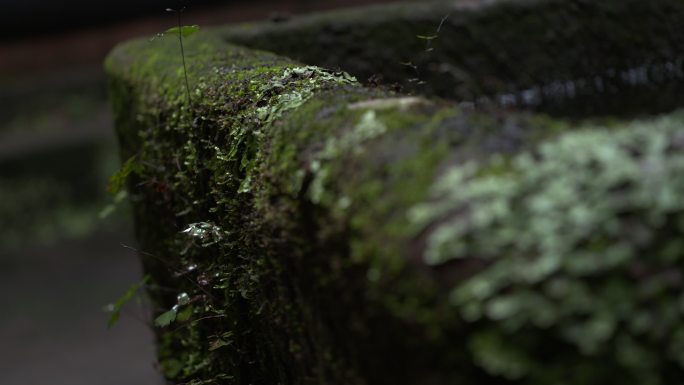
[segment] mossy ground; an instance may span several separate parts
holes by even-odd
[[[160,313],[171,310],[158,334],[161,369],[175,383],[281,384],[556,383],[591,384],[624,382],[665,383],[681,375],[678,341],[677,303],[674,287],[645,284],[680,263],[681,209],[673,198],[684,188],[665,176],[681,174],[681,114],[629,123],[577,125],[545,116],[486,107],[471,109],[449,102],[400,95],[382,88],[366,89],[346,73],[307,66],[273,54],[229,45],[216,34],[198,33],[185,41],[191,97],[186,97],[181,60],[175,39],[140,40],[117,48],[106,63],[124,159],[134,156],[137,166],[128,181],[145,268],[152,277],[151,293]],[[451,34],[464,24],[477,41],[491,37],[489,16],[511,11],[521,21],[534,9],[553,26],[568,12],[583,13],[579,3],[557,10],[558,0],[520,5],[511,3],[453,17]],[[528,87],[519,70],[508,74],[496,65],[511,59],[491,57],[471,75],[483,82],[482,72],[503,76],[504,83]],[[633,50],[626,49],[603,61],[572,68],[555,68],[561,76],[594,74],[619,57],[631,67]],[[533,45],[517,47],[514,41],[490,42],[533,52],[520,56],[532,61],[543,39],[524,28],[511,30],[511,37],[530,35]],[[616,298],[639,308],[640,328],[631,328],[628,308],[614,308]],[[583,296],[556,296],[570,287],[585,293],[596,290],[596,302],[573,303]],[[527,69],[543,78],[554,79],[554,63],[544,62]],[[617,1],[585,12],[628,12]],[[358,29],[370,37],[383,36],[361,21]],[[660,7],[638,9],[660,13],[676,4],[663,0]],[[624,24],[607,29],[616,33],[602,43],[614,44]],[[651,359],[665,344],[669,355],[656,363]],[[567,42],[586,42],[587,36],[568,34]],[[680,42],[664,39],[664,46],[674,50]],[[633,281],[644,285],[645,294],[636,294]],[[643,140],[651,144],[648,151],[635,147]],[[636,173],[645,169],[652,178],[640,179]],[[644,325],[661,331],[644,334]],[[484,50],[485,57],[497,51],[493,46]],[[643,32],[657,34],[660,24]],[[359,42],[342,48],[362,49]]]

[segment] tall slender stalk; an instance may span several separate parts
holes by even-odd
[[[182,37],[183,33],[181,19],[181,12],[185,9],[181,9],[176,11],[177,15],[178,31],[178,36],[180,45],[182,61],[186,90],[188,101],[188,105],[191,105],[191,100],[189,84],[187,73],[187,68],[185,58],[183,41]]]

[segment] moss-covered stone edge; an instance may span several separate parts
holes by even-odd
[[[108,61],[121,138],[126,155],[136,153],[145,168],[129,182],[135,194],[138,237],[146,253],[146,268],[154,274],[158,290],[152,293],[167,309],[178,302],[174,295],[162,294],[163,288],[172,288],[183,300],[180,330],[160,332],[162,366],[168,376],[193,381],[236,383],[261,380],[288,383],[318,383],[390,381],[388,369],[403,359],[404,369],[393,374],[400,378],[476,378],[485,374],[475,368],[468,349],[450,346],[448,337],[460,337],[469,327],[451,307],[430,273],[416,273],[415,244],[407,241],[408,219],[397,215],[427,197],[431,182],[449,164],[459,164],[468,159],[485,161],[493,153],[512,154],[569,127],[542,117],[468,113],[439,102],[398,97],[382,91],[358,88],[347,76],[305,66],[272,55],[228,46],[205,34],[188,53],[189,59],[210,56],[191,62],[190,76],[196,86],[190,111],[179,81],[179,59],[172,43],[142,41],[116,51]],[[484,344],[491,354],[478,363],[495,375],[520,376],[520,368],[507,370],[486,362],[500,350],[500,339],[498,344]],[[399,342],[375,344],[374,329],[396,336],[417,332]],[[376,357],[383,346],[397,349],[391,358]],[[211,233],[200,232],[189,238],[182,229],[210,229]],[[352,165],[362,165],[367,168],[358,173]],[[328,304],[329,298],[340,298],[339,304]],[[601,371],[586,384],[606,375]]]

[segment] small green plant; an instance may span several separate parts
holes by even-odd
[[[107,190],[111,195],[113,197],[111,203],[107,204],[100,212],[99,215],[100,219],[105,219],[114,213],[117,209],[127,198],[128,194],[125,188],[126,182],[131,174],[139,173],[142,172],[142,165],[136,162],[136,156],[134,155],[125,161],[119,170],[110,176],[108,181]]]
[[[419,39],[427,41],[426,42],[426,46],[425,50],[426,52],[430,52],[434,50],[434,49],[431,45],[433,40],[437,39],[438,38],[442,28],[450,16],[450,14],[446,14],[441,20],[434,34],[430,35],[419,35],[415,36]]]
[[[140,288],[144,287],[147,283],[149,281],[150,277],[146,275],[141,281],[130,286],[128,290],[120,297],[113,303],[106,306],[104,310],[111,313],[108,323],[108,328],[113,327],[118,321],[120,317],[123,306],[132,300],[137,294]]]
[[[438,26],[433,34],[417,35],[416,38],[420,39],[425,41],[425,48],[424,53],[428,54],[433,51],[434,51],[434,47],[432,45],[433,41],[439,38],[439,35],[445,23],[452,14],[448,14],[443,16]],[[414,83],[417,85],[424,85],[426,82],[421,79],[421,72],[418,64],[414,64],[414,61],[407,61],[405,62],[398,63],[411,69],[415,76],[412,78],[408,79],[408,83]],[[416,59],[416,63],[420,61]]]
[[[177,19],[177,26],[171,28],[164,32],[164,34],[176,34],[178,37],[182,61],[186,92],[188,100],[188,104],[191,104],[191,99],[189,83],[187,73],[187,69],[183,39],[199,31],[199,26],[195,25],[187,26],[182,25],[181,13],[185,11],[185,6],[177,10],[171,8],[167,8],[166,11],[176,13]]]
[[[136,163],[136,155],[132,156],[124,162],[120,170],[114,173],[109,179],[107,188],[110,193],[114,195],[120,193],[125,186],[126,181],[129,176],[133,173],[139,173],[143,167],[138,163]]]

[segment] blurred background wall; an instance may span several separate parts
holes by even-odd
[[[176,24],[175,14],[165,12],[165,8],[187,7],[183,15],[183,24],[198,24],[202,27],[251,20],[275,20],[283,16],[347,6],[386,2],[392,0],[257,0],[249,1],[209,0],[181,3],[176,0],[126,0],[98,2],[78,0],[59,2],[43,0],[1,0],[0,5],[0,210],[0,385],[162,384],[154,364],[154,347],[144,305],[129,304],[124,310],[121,321],[107,331],[108,314],[102,308],[116,299],[141,278],[125,204],[120,207],[106,191],[107,178],[118,169],[119,162],[101,65],[105,56],[114,45],[131,37],[156,34]]]

